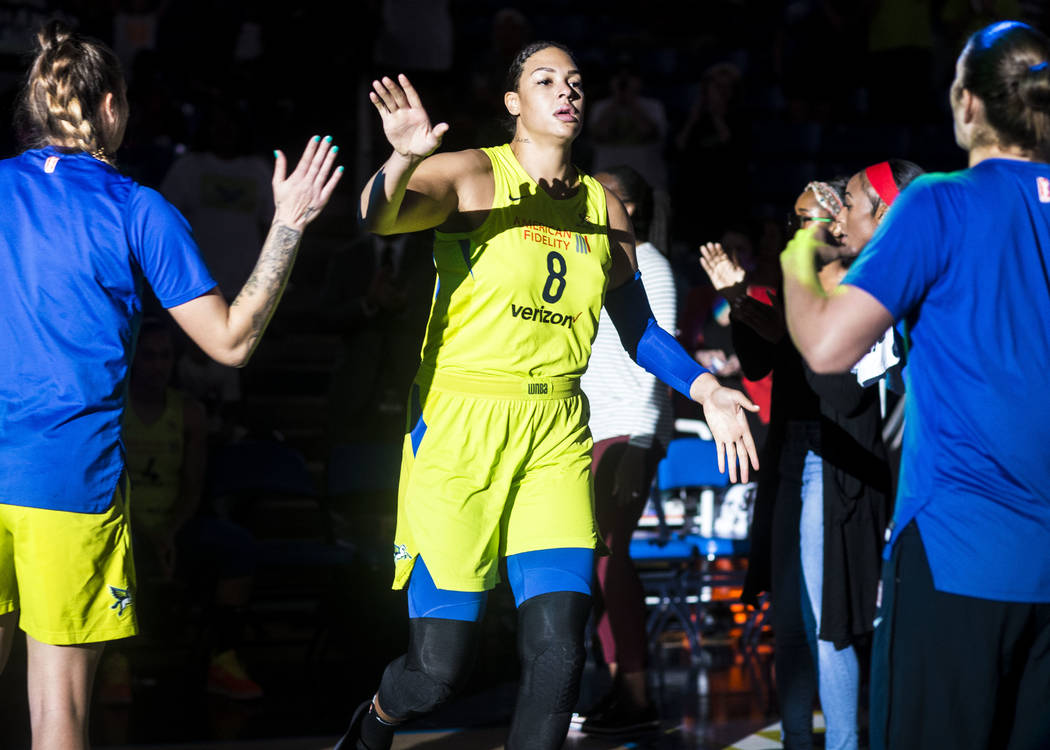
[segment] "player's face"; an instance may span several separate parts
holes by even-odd
[[[847,255],[856,256],[871,239],[877,226],[876,207],[870,196],[871,187],[863,172],[857,172],[848,182],[844,197],[843,208],[839,218],[841,229],[840,240],[845,247]]]
[[[517,92],[508,92],[504,99],[511,115],[518,115],[518,135],[552,135],[572,139],[578,135],[582,127],[584,100],[582,78],[572,58],[558,47],[548,47],[535,53],[525,61]]]

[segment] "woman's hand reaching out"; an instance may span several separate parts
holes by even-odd
[[[423,106],[418,94],[405,75],[399,73],[397,81],[387,77],[373,81],[373,91],[368,94],[380,115],[387,140],[398,154],[411,160],[421,160],[437,149],[449,127],[447,123],[432,125],[429,116]]]
[[[700,262],[716,290],[723,292],[743,284],[746,274],[745,270],[731,259],[719,242],[709,242],[701,245],[700,250],[701,255]]]

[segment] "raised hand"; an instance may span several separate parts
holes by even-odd
[[[721,244],[717,242],[708,242],[700,246],[701,260],[701,265],[709,277],[716,290],[723,291],[742,284],[746,274],[745,270],[734,262],[725,252]]]
[[[405,75],[399,73],[397,82],[388,77],[373,81],[373,91],[368,94],[380,115],[387,140],[398,154],[410,158],[422,158],[429,155],[440,145],[442,137],[449,127],[447,123],[432,125],[417,93]]]
[[[282,151],[274,151],[276,158],[272,183],[276,210],[274,224],[279,223],[300,232],[317,216],[327,203],[344,170],[341,166],[333,172],[332,167],[339,149],[333,145],[330,135],[323,138],[314,135],[308,142],[294,171],[286,177],[287,161]]]

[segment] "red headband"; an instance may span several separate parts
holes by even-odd
[[[865,169],[866,176],[879,197],[887,206],[892,205],[899,193],[897,186],[893,178],[892,171],[889,163],[885,161],[869,167]]]

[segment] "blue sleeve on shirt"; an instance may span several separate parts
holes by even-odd
[[[943,189],[943,175],[924,175],[905,189],[881,222],[874,235],[850,269],[842,283],[856,286],[874,296],[892,315],[895,321],[901,320],[919,304],[935,281],[944,273],[952,247],[956,240],[960,223],[945,215],[945,201],[935,201],[937,190]]]
[[[700,375],[707,371],[688,355],[675,338],[658,325],[651,310],[640,276],[637,272],[631,281],[611,291],[606,295],[605,308],[619,335],[624,348],[636,363],[665,383],[690,399],[690,385]]]
[[[138,185],[128,205],[127,230],[130,249],[162,307],[169,308],[187,302],[208,292],[217,285],[202,258],[187,221],[175,208],[155,190]]]

